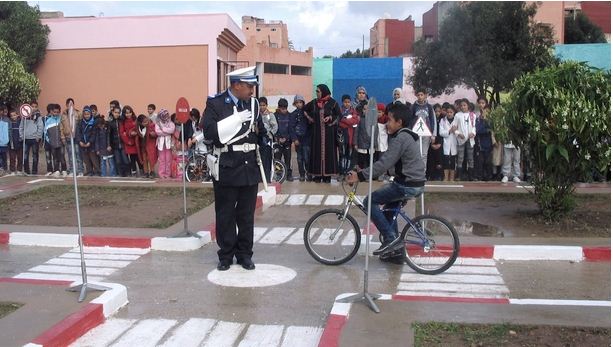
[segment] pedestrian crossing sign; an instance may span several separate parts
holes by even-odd
[[[428,126],[421,117],[418,117],[417,121],[412,129],[413,132],[417,134],[421,137],[431,137],[432,133]]]

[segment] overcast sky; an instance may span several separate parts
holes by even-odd
[[[191,1],[65,1],[28,1],[32,5],[39,5],[41,11],[61,11],[66,16],[123,16],[206,13],[228,13],[240,28],[242,15],[248,15],[270,20],[281,20],[288,25],[289,39],[293,41],[295,49],[303,51],[310,47],[314,47],[314,56],[332,55],[337,56],[349,50],[362,49],[362,34],[365,38],[365,47],[369,47],[369,30],[379,18],[405,19],[411,14],[417,26],[421,26],[423,13],[431,8],[435,1],[328,1],[322,2],[300,1]]]

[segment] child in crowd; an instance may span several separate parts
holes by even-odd
[[[386,150],[387,152],[388,144],[388,134],[386,124],[388,120],[388,116],[385,112],[385,104],[381,103],[377,103],[377,118],[378,136],[376,140],[376,150],[374,158],[375,163]],[[378,181],[384,181],[389,177],[385,174],[378,177]]]
[[[9,128],[10,120],[7,116],[7,107],[4,105],[0,105],[0,176],[3,176],[8,170],[8,165],[7,158],[8,160],[9,141],[10,143],[9,134]]]
[[[360,119],[355,110],[351,104],[351,97],[346,94],[342,96],[341,117],[339,124],[339,131],[342,137],[342,144],[339,144],[339,157],[340,175],[346,175],[351,170],[353,169],[353,152],[355,139],[354,134],[354,130],[356,129]]]
[[[484,97],[479,97],[477,101],[479,106],[480,114],[476,121],[476,135],[475,168],[475,175],[478,180],[489,181],[492,174],[492,135],[490,122],[488,118],[489,105]]]
[[[294,131],[296,138],[294,142],[297,155],[297,161],[299,173],[299,179],[301,182],[305,181],[312,181],[312,177],[309,173],[308,175],[311,150],[311,136],[308,118],[307,118],[303,109],[305,105],[304,97],[300,95],[295,95],[293,105],[296,109],[292,113],[292,117],[294,117],[296,121]]]
[[[44,131],[43,130],[45,145],[45,149],[48,163],[47,168],[47,176],[52,175],[56,177],[67,175],[66,170],[67,170],[65,157],[64,156],[64,145],[70,146],[70,144],[65,144],[67,136],[70,142],[70,134],[62,135],[62,123],[63,117],[60,116],[61,108],[59,104],[51,104],[46,108],[51,112],[46,116]],[[73,155],[79,156],[79,154],[76,150]],[[79,142],[75,142],[75,147],[77,148]]]
[[[121,135],[121,131],[123,127],[123,120],[121,116],[121,110],[119,106],[113,106],[111,113],[111,117],[108,123],[109,137],[110,145],[113,150],[113,158],[115,162],[116,174],[126,178],[129,171],[129,159],[124,150],[124,147]]]
[[[411,107],[413,119],[411,124],[410,122],[410,128],[414,125],[418,117],[421,118],[428,127],[432,135],[431,137],[425,136],[421,136],[422,148],[422,158],[424,161],[424,166],[427,167],[427,161],[428,149],[431,143],[435,141],[435,135],[437,132],[437,125],[433,107],[427,102],[427,94],[424,88],[417,89],[415,94],[417,98],[416,102]]]
[[[85,106],[82,112],[82,119],[77,128],[76,135],[81,154],[85,167],[85,174],[89,176],[99,175],[100,168],[99,165],[99,159],[96,154],[95,145],[95,120],[89,107]]]
[[[157,135],[155,131],[155,123],[150,120],[151,119],[142,114],[137,117],[138,129],[138,135],[140,144],[139,147],[144,169],[144,174],[146,178],[155,178],[154,170],[157,160],[157,154],[156,141]]]
[[[445,116],[439,121],[439,134],[443,139],[443,161],[444,181],[454,181],[455,177],[455,173],[457,149],[457,140],[456,138],[457,122],[455,118],[455,110],[453,106],[449,104],[444,106]]]
[[[107,121],[109,122],[113,120],[113,114],[112,116],[113,111],[115,108],[119,108],[121,111],[121,108],[119,104],[119,101],[115,100],[111,100],[109,104],[109,109]]]
[[[503,157],[504,163],[502,169],[502,173],[503,177],[501,181],[503,183],[508,183],[510,174],[514,183],[520,183],[521,181],[520,174],[521,176],[520,166],[521,152],[519,148],[515,146],[512,142],[504,144],[504,152]]]
[[[268,109],[268,101],[266,97],[261,97],[258,99],[259,103],[259,113],[264,125],[267,132],[267,136],[271,141],[274,140],[276,134],[278,130],[278,126],[276,118]],[[273,149],[271,143],[261,143],[259,148],[260,154],[266,177],[267,180],[270,184],[273,168],[272,163],[273,153]]]
[[[147,107],[148,116],[151,122],[155,123],[157,120],[157,113],[155,113],[156,107],[156,105],[154,104],[149,104]]]
[[[23,141],[25,135],[25,145],[24,170],[26,174],[38,175],[39,145],[42,137],[43,129],[43,124],[42,117],[38,109],[33,109],[30,117],[23,119],[20,125],[20,137]],[[32,166],[30,171],[29,160],[29,155],[32,151]]]
[[[94,145],[96,154],[100,159],[100,173],[102,177],[108,177],[106,176],[115,177],[116,175],[115,164],[114,160],[113,149],[111,145],[110,132],[108,124],[102,117],[98,117],[95,121],[95,138]]]
[[[23,173],[22,169],[23,161],[23,144],[19,134],[20,126],[22,120],[17,113],[16,109],[10,109],[9,113],[10,119],[9,132],[9,149],[10,167],[11,175],[22,175]]]
[[[61,133],[65,146],[65,150],[68,156],[68,171],[71,176],[73,174],[72,155],[73,150],[71,138],[74,139],[74,146],[76,165],[76,173],[79,177],[83,177],[84,168],[77,140],[75,139],[76,133],[76,128],[81,120],[81,110],[76,109],[74,101],[72,98],[68,98],[65,104],[66,108],[61,115]],[[70,111],[72,105],[72,114]],[[57,166],[54,170],[57,171]]]
[[[459,172],[463,166],[464,161],[466,158],[467,178],[469,181],[473,181],[474,155],[474,150],[476,131],[476,115],[472,112],[469,111],[469,101],[463,98],[460,102],[460,112],[457,112],[455,116],[457,127],[456,133],[458,145],[457,150],[457,168]],[[457,176],[465,176],[461,174]]]
[[[162,108],[158,114],[157,120],[155,123],[155,130],[157,137],[156,143],[158,152],[159,163],[158,172],[158,176],[162,179],[169,179],[171,174],[172,152],[172,147],[173,135],[175,131],[175,124],[171,121],[169,112]]]
[[[435,181],[439,181],[443,179],[443,169],[442,165],[443,161],[443,139],[440,135],[440,130],[437,126],[437,132],[433,134],[435,139],[430,145],[428,152],[427,169],[426,176],[428,180]],[[446,116],[440,104],[435,104],[433,107],[436,119],[436,123],[440,124],[441,119]]]
[[[368,103],[368,94],[364,86],[358,86],[356,89],[356,95],[354,103],[352,104],[358,115],[361,121],[359,123],[357,128],[356,141],[357,163],[360,169],[363,169],[369,166],[369,152],[371,136],[370,136],[371,128],[369,130],[370,124],[366,124],[366,107]],[[371,135],[378,139],[378,127],[375,125],[375,133]],[[377,141],[375,141],[375,148],[377,145]]]
[[[91,117],[94,121],[94,123],[96,119],[102,116],[98,112],[97,105],[93,104],[89,106],[91,113]]]
[[[139,153],[137,137],[136,122],[136,116],[131,106],[126,105],[123,109],[122,112],[125,119],[120,125],[120,133],[125,152],[130,162],[130,169],[132,177],[137,175],[137,167],[141,168],[140,172],[142,173],[142,169],[138,154]]]
[[[292,144],[296,139],[296,135],[294,134],[295,124],[295,118],[293,118],[288,111],[288,102],[284,97],[278,100],[278,107],[274,114],[278,125],[278,129],[276,135],[276,140],[280,147],[280,151],[275,154],[275,159],[279,160],[283,157],[287,170],[287,181],[292,183],[293,179],[291,164],[291,148]]]

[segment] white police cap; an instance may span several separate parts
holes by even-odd
[[[229,77],[231,83],[234,82],[243,82],[257,85],[258,83],[257,76],[255,72],[257,66],[250,66],[252,67],[243,68],[232,71],[225,76]]]

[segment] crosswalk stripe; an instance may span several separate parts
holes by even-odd
[[[45,273],[37,273],[25,272],[17,275],[12,278],[16,278],[26,279],[49,280],[69,281],[76,282],[74,281],[82,282],[82,275],[53,274]],[[102,277],[92,276],[88,276],[88,282],[100,282],[104,279]]]
[[[236,341],[245,327],[245,324],[231,322],[219,321],[215,326],[209,335],[203,343],[201,347],[233,347]]]
[[[71,347],[83,347],[106,346],[116,339],[122,334],[132,327],[136,321],[131,319],[112,319],[105,322],[105,323],[98,326],[88,332],[71,345]]]
[[[72,266],[50,265],[40,265],[32,268],[27,271],[35,272],[50,273],[69,274],[81,274],[81,266]],[[98,268],[92,267],[87,269],[88,274],[104,276],[107,276],[115,272],[118,269],[106,268]]]
[[[323,329],[314,327],[290,326],[286,330],[281,347],[313,347],[318,345],[320,340]]]
[[[504,298],[508,298],[508,294],[490,293],[486,294],[482,293],[475,293],[453,292],[431,291],[427,292],[419,291],[398,291],[395,295],[414,296],[418,296],[441,297],[450,297],[457,298],[455,297],[466,298],[495,298],[499,299]]]
[[[291,194],[285,203],[285,205],[300,205],[304,204],[305,201],[307,196],[306,194]]]
[[[295,229],[295,228],[278,227],[274,227],[264,236],[259,240],[259,243],[268,244],[279,244],[289,236]]]
[[[268,230],[268,228],[264,227],[254,227],[254,237],[253,239],[254,243],[259,241],[264,235]]]
[[[179,346],[184,347],[199,346],[211,329],[215,325],[216,321],[212,319],[191,318],[186,322],[172,332],[172,335],[160,346],[169,347]]]
[[[101,267],[122,268],[127,266],[132,262],[126,261],[104,260],[98,260],[86,259],[85,263],[87,267]],[[81,260],[77,258],[73,259],[57,258],[52,258],[44,264],[57,265],[80,266]]]
[[[473,266],[453,266],[444,272],[446,273],[451,274],[477,274],[486,275],[484,274],[498,275],[499,273],[496,267]]]
[[[328,195],[324,203],[324,205],[328,206],[332,206],[341,205],[344,203],[345,197],[344,195]]]
[[[307,200],[306,199],[305,205],[321,205],[324,195],[310,195]]]
[[[288,194],[277,194],[275,202],[276,205],[281,205],[285,203],[289,196]]]
[[[87,259],[106,260],[122,260],[131,261],[140,258],[140,255],[115,254],[84,254],[84,259],[89,260]],[[80,259],[80,253],[66,253],[59,256],[58,258],[76,259]]]
[[[105,247],[84,247],[84,254],[122,254],[143,255],[149,253],[150,251],[149,249],[131,248],[106,247]],[[71,250],[70,249],[70,253],[78,253],[80,252],[79,248],[75,248]]]
[[[237,347],[263,347],[276,346],[280,343],[283,332],[283,325],[259,325],[253,324],[249,326],[249,327],[245,335]]]
[[[291,235],[285,242],[286,244],[295,245],[303,245],[304,243],[303,237],[304,229],[305,228],[297,228],[297,230],[293,233]]]
[[[158,342],[166,333],[170,329],[178,322],[176,320],[162,319],[146,319],[138,322],[134,327],[129,330],[115,343],[111,346],[118,347],[133,347],[137,346],[141,347],[156,346]]]
[[[414,273],[402,273],[400,280],[402,282],[420,282],[425,283],[429,282],[436,283],[461,283],[484,284],[497,284],[504,285],[503,277],[491,275],[474,275],[452,274],[447,274],[445,273],[434,276]]]
[[[486,293],[503,294],[508,294],[509,292],[508,288],[504,285],[481,284],[461,283],[424,283],[400,282],[398,286],[398,290],[409,291],[421,291],[428,292],[432,291],[445,292],[456,292]]]

